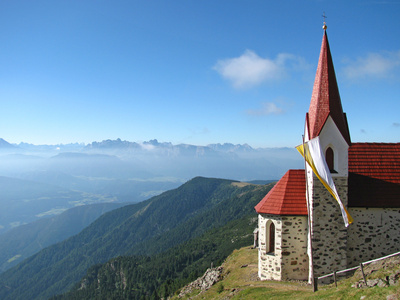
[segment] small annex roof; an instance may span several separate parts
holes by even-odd
[[[288,170],[285,174],[275,185],[263,199],[255,206],[255,210],[259,213],[279,215],[307,215],[306,196],[306,191],[305,170]]]
[[[353,143],[349,149],[349,192],[348,207],[385,207],[400,208],[400,143]]]
[[[346,116],[343,111],[333,63],[325,27],[320,53],[318,65],[314,83],[310,106],[306,118],[309,140],[319,135],[328,117],[331,116],[337,127],[349,146],[351,143],[350,135]]]

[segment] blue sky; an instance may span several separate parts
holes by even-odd
[[[301,142],[305,115],[309,105],[322,38],[323,12],[327,17],[327,31],[343,106],[347,116],[353,142],[400,142],[400,1],[227,1],[190,0],[160,1],[44,0],[28,1],[0,1],[0,137],[12,143],[54,144],[75,142],[84,143],[119,138],[130,141],[158,140],[199,145],[218,143],[248,144],[254,147],[293,147]]]

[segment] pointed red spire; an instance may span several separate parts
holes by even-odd
[[[328,117],[330,115],[344,138],[349,145],[351,144],[350,136],[348,126],[347,119],[342,107],[338,88],[333,64],[331,55],[326,30],[325,26],[320,55],[310,105],[307,117],[309,138],[311,139],[319,135]]]

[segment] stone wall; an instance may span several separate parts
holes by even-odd
[[[306,216],[282,216],[259,214],[259,276],[261,280],[285,280],[289,279],[306,280],[308,275],[307,237],[307,229],[308,225]],[[275,250],[274,254],[268,253],[268,226],[269,222],[273,222],[275,226]]]
[[[258,266],[259,270],[258,275],[261,280],[282,280],[281,273],[281,262],[282,258],[281,254],[282,226],[281,216],[273,215],[259,214],[259,260],[258,258],[259,263]],[[275,254],[267,254],[268,240],[268,224],[269,220],[273,222],[275,226]]]
[[[337,270],[346,269],[347,265],[347,230],[344,224],[339,205],[337,202],[317,178],[313,177],[312,204],[313,208],[312,219],[313,224],[312,235],[313,263],[314,277],[318,277]],[[336,188],[344,206],[347,207],[347,192],[348,188],[347,183],[347,177],[338,177],[333,178]]]
[[[309,269],[307,252],[308,216],[284,216],[282,219],[282,253],[281,251],[282,259],[282,279],[284,280],[288,279],[303,280],[307,280],[308,276],[308,267]]]
[[[362,262],[377,258],[400,251],[400,208],[349,208],[349,212],[354,219],[354,223],[349,226],[348,231],[348,267],[352,267],[358,265]]]

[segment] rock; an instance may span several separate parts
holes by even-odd
[[[180,298],[191,292],[196,289],[201,289],[199,290],[204,291],[208,289],[213,285],[220,280],[220,276],[222,272],[223,268],[221,266],[217,268],[208,268],[204,275],[183,288],[182,289],[178,297]]]
[[[398,300],[398,298],[396,294],[390,294],[392,295],[388,295],[386,298],[386,300]]]
[[[389,285],[396,285],[398,283],[400,276],[400,271],[399,271],[395,273],[390,275],[388,281],[389,281]]]
[[[351,287],[358,288],[365,288],[367,287],[364,282],[365,281],[361,280],[360,281],[353,283]]]
[[[382,288],[385,287],[396,285],[398,284],[400,277],[400,270],[395,273],[390,275],[391,276],[386,276],[385,279],[368,279],[367,282],[367,287],[372,287],[377,286]],[[360,288],[365,287],[364,280],[359,280],[361,281],[356,282],[351,285],[351,287],[356,288]]]
[[[387,287],[388,285],[388,284],[385,280],[379,279],[378,282],[377,286],[380,287]]]
[[[374,286],[378,285],[379,279],[371,279],[367,280],[367,286],[370,287],[374,287]]]

